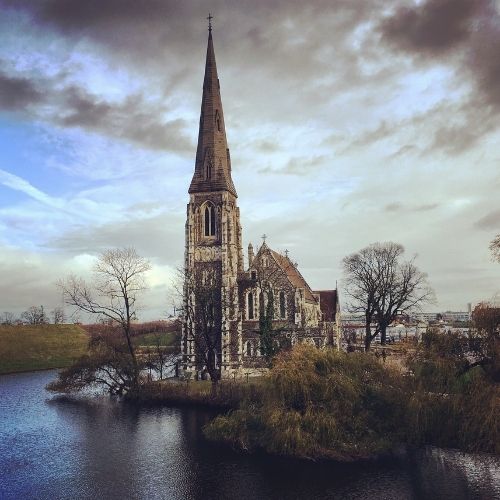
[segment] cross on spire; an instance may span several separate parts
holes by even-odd
[[[285,255],[288,259],[289,254],[289,250],[287,249],[285,249]]]
[[[265,244],[267,236],[265,233],[264,233],[261,238],[263,239],[263,243]]]
[[[209,22],[208,31],[211,32],[212,30],[212,25],[211,20],[212,22],[213,17],[209,11],[209,14],[207,18],[206,18]]]

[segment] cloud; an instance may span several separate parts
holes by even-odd
[[[32,115],[38,119],[67,128],[79,127],[94,132],[127,141],[148,149],[170,151],[184,154],[193,150],[194,146],[185,131],[186,125],[185,119],[177,118],[168,120],[163,117],[169,112],[164,105],[153,102],[146,102],[144,96],[138,94],[129,96],[121,102],[108,102],[74,85],[60,87],[62,82],[35,77],[31,78],[12,76],[0,72],[0,108],[9,111],[26,112],[29,107]]]
[[[0,72],[0,109],[8,111],[23,111],[31,105],[41,103],[43,100],[43,96],[30,79],[10,76],[4,73]]]
[[[287,175],[308,176],[315,170],[324,165],[327,158],[322,155],[317,156],[307,157],[293,157],[288,160],[283,167],[274,168],[270,166],[265,167],[258,170],[258,173],[263,174],[282,174]]]
[[[0,183],[10,188],[24,193],[30,197],[40,202],[53,208],[60,209],[64,207],[64,202],[61,200],[50,196],[35,187],[24,179],[8,172],[0,168]]]
[[[65,104],[57,115],[53,117],[55,122],[66,127],[81,127],[93,131],[98,131],[105,135],[128,140],[148,149],[167,150],[185,153],[192,151],[194,146],[184,133],[186,122],[182,119],[176,119],[168,121],[161,120],[162,109],[145,103],[143,97],[139,95],[133,95],[126,98],[123,102],[116,104],[103,101],[79,88],[72,86],[62,91],[60,97]]]
[[[498,210],[492,211],[485,215],[475,222],[474,226],[480,229],[494,230],[498,231],[500,228],[500,209]]]
[[[500,43],[500,15],[497,2],[493,0],[427,0],[411,8],[398,8],[380,23],[379,28],[383,39],[398,50],[417,56],[422,56],[421,62],[425,64],[439,60],[445,63],[455,62],[460,68],[473,82],[482,95],[485,104],[494,106],[500,112]],[[458,59],[446,59],[450,52],[454,52]]]
[[[163,212],[150,216],[143,213],[139,215],[137,211],[132,215],[127,213],[125,219],[99,225],[83,227],[68,231],[46,242],[45,247],[52,250],[73,254],[85,254],[99,252],[109,248],[118,247],[135,246],[139,253],[153,259],[162,264],[174,264],[182,262],[184,247],[183,241],[184,213]]]
[[[450,50],[454,49],[469,38],[473,27],[472,22],[474,18],[487,4],[489,0],[427,0],[412,8],[399,6],[391,16],[384,19],[381,25],[381,30],[385,40],[399,48],[408,51],[434,55],[443,54]]]
[[[428,203],[417,205],[412,205],[404,204],[400,202],[393,202],[384,206],[384,210],[388,212],[425,212],[433,210],[439,207],[441,205],[438,203]]]

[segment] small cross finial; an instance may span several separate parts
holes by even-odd
[[[285,251],[285,255],[288,259],[289,253],[288,249],[287,248]]]
[[[262,235],[263,243],[267,242],[266,241],[267,235],[265,234]]]
[[[211,21],[212,21],[213,17],[210,12],[207,18],[206,18],[209,22],[208,31],[211,32],[212,30],[212,25]]]

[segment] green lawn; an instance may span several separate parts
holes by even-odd
[[[55,368],[60,368],[68,366],[77,358],[86,352],[88,341],[88,335],[78,325],[28,325],[12,326],[0,325],[0,374]]]
[[[171,332],[163,332],[159,333],[150,333],[138,336],[134,338],[134,344],[138,346],[156,346],[158,341],[160,346],[172,346],[176,342],[176,338],[175,333]]]

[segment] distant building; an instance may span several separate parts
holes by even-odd
[[[471,313],[467,311],[447,311],[442,313],[442,317],[443,321],[448,322],[466,322],[470,321],[471,317]]]
[[[470,321],[471,313],[467,311],[448,311],[439,313],[433,312],[432,313],[426,312],[420,312],[413,315],[412,320],[431,322],[441,321],[446,322],[466,322]]]

